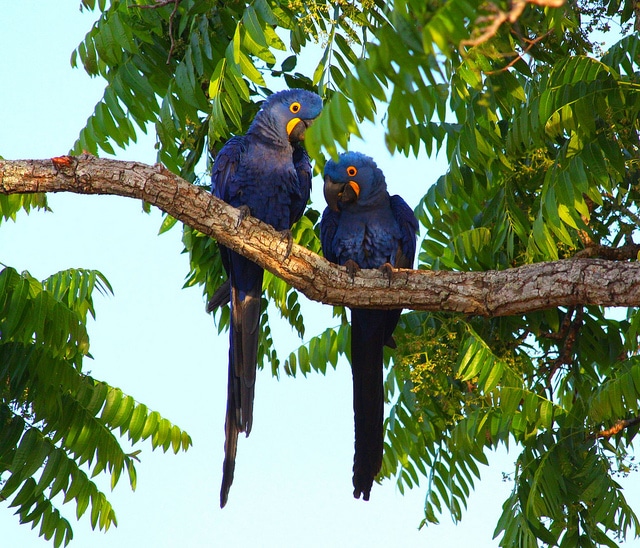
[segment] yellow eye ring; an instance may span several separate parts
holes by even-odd
[[[354,177],[357,173],[357,171],[356,167],[352,166],[349,166],[346,171],[348,176],[350,177]]]
[[[291,112],[295,114],[296,114],[300,111],[301,107],[300,103],[298,102],[293,102],[289,107]]]

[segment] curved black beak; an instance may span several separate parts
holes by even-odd
[[[308,119],[293,118],[289,123],[287,127],[287,133],[288,133],[290,142],[300,142],[304,140],[306,130],[313,123],[314,119],[306,120]]]
[[[325,176],[324,193],[325,199],[330,209],[337,212],[340,211],[339,204],[354,203],[358,198],[360,189],[355,181],[341,182],[334,182],[328,175]]]

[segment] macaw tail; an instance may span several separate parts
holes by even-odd
[[[231,359],[229,365],[228,392],[225,425],[225,442],[224,446],[225,456],[223,466],[223,476],[220,494],[220,507],[223,508],[227,503],[229,491],[233,482],[239,430],[236,420],[236,414],[235,387],[234,388],[235,381],[232,368]]]
[[[228,279],[221,284],[208,302],[206,308],[207,313],[212,313],[218,308],[227,304],[230,302],[230,280]]]
[[[239,431],[249,435],[252,426],[260,319],[263,269],[231,251],[231,315],[227,407],[225,425],[225,458],[223,466],[223,476],[220,497],[221,508],[225,505],[233,479]]]
[[[351,356],[353,383],[353,398],[355,433],[355,448],[353,474],[354,497],[369,500],[372,484],[382,465],[384,433],[383,429],[384,407],[383,372],[383,347],[388,343],[393,341],[392,334],[400,314],[400,310],[374,310],[352,309],[351,318]]]

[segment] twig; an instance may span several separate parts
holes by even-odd
[[[155,4],[142,5],[138,5],[132,6],[141,9],[155,9],[161,7],[163,7],[172,3],[176,3],[176,0],[155,0]]]
[[[537,43],[545,38],[553,31],[549,31],[544,34],[532,40],[525,40],[528,44],[521,54],[516,54],[513,60],[503,67],[499,69],[492,71],[485,72],[488,75],[493,75],[505,71],[515,65],[518,60],[523,59],[523,55],[527,54]]]
[[[166,64],[170,64],[171,59],[176,46],[173,34],[174,26],[174,22],[180,0],[155,0],[155,4],[143,5],[135,5],[134,7],[141,9],[155,9],[164,7],[170,4],[174,4],[174,7],[170,16],[169,25],[170,47]]]
[[[605,430],[603,430],[595,434],[594,438],[609,438],[616,435],[624,429],[635,425],[640,424],[640,417],[636,417],[631,419],[618,420],[613,426]]]
[[[640,250],[640,244],[630,243],[617,248],[613,248],[598,244],[589,246],[575,254],[572,258],[599,258],[607,260],[629,260],[636,259]]]
[[[478,31],[483,23],[487,23],[480,35],[475,38],[461,41],[460,46],[464,46],[475,47],[487,41],[495,35],[500,27],[506,22],[515,23],[521,15],[528,3],[535,4],[540,6],[556,8],[560,7],[564,4],[565,0],[514,0],[511,10],[507,11],[500,10],[495,4],[491,3],[488,6],[488,11],[493,12],[492,14],[485,16],[478,17],[476,21]]]
[[[570,364],[572,360],[573,350],[576,340],[583,323],[583,313],[584,311],[582,306],[569,308],[558,333],[551,333],[544,335],[548,338],[553,339],[559,339],[563,338],[564,342],[557,358],[551,362],[546,369],[547,379],[547,388],[552,395],[551,383],[553,377],[561,366]]]

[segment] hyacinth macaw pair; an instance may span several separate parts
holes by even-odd
[[[230,139],[215,158],[212,176],[212,191],[215,196],[271,225],[278,230],[287,232],[302,215],[310,195],[312,172],[310,162],[302,143],[306,129],[321,112],[322,100],[317,94],[293,88],[274,94],[265,101],[246,134]],[[331,261],[346,266],[353,273],[360,268],[374,268],[411,267],[415,253],[417,222],[409,206],[398,196],[389,197],[384,177],[371,158],[358,153],[345,153],[337,162],[329,161],[325,169],[325,193],[329,206],[323,214],[321,229],[324,254]],[[220,500],[221,508],[226,504],[234,473],[238,434],[244,432],[249,435],[252,425],[263,275],[263,268],[221,245],[221,257],[229,279],[209,303],[209,310],[230,301],[231,313],[227,408],[225,426],[225,454]],[[373,480],[381,468],[383,441],[383,345],[393,343],[392,335],[401,311],[352,309],[352,360],[355,422],[354,495],[368,500]]]

